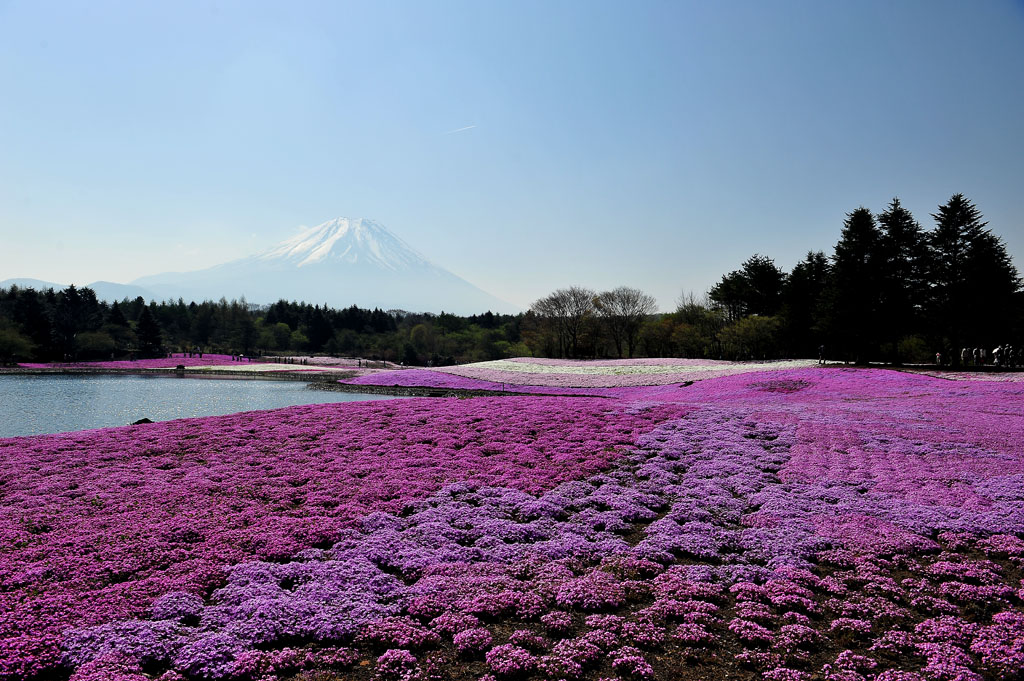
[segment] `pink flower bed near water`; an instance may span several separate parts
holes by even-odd
[[[14,679],[29,669],[52,669],[59,657],[77,680],[296,679],[434,680],[704,679],[862,681],[1013,681],[1024,664],[1024,385],[956,382],[890,371],[817,368],[746,373],[680,385],[599,389],[606,399],[530,396],[324,406],[0,442],[0,453],[17,464],[0,478],[4,502],[0,546],[15,546],[0,565],[0,613],[2,674]]]
[[[239,361],[233,360],[231,355],[225,355],[204,353],[201,359],[195,352],[191,358],[179,353],[169,358],[144,359],[136,360],[108,361],[61,363],[20,363],[18,367],[35,369],[72,368],[112,369],[151,369],[174,368],[180,365],[188,367],[205,366],[234,365],[247,363],[248,360]]]
[[[548,398],[498,398],[487,400],[412,400],[321,405],[49,436],[0,440],[2,506],[0,520],[0,678],[9,679],[53,667],[59,661],[58,641],[67,629],[146,613],[155,599],[170,591],[202,595],[223,580],[229,565],[250,558],[279,559],[339,537],[342,529],[369,512],[396,512],[451,482],[500,486],[532,493],[598,471],[618,455],[616,448],[632,443],[651,415],[629,415],[602,400],[578,400],[565,410]]]

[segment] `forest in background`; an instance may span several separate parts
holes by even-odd
[[[516,315],[479,314],[470,316],[346,308],[282,300],[268,306],[251,305],[244,300],[196,302],[125,300],[107,304],[88,288],[40,291],[16,287],[0,290],[0,362],[63,361],[159,356],[167,352],[195,350],[248,355],[323,354],[381,359],[418,365],[439,365],[525,356],[590,358],[647,356],[737,359],[817,357],[822,346],[827,357],[846,361],[931,362],[938,351],[955,362],[961,348],[1017,344],[1024,326],[1024,299],[1020,278],[1001,238],[992,232],[975,205],[958,193],[934,213],[935,228],[926,231],[896,198],[877,215],[862,207],[848,213],[831,257],[814,250],[786,273],[770,257],[756,254],[722,277],[705,295],[683,294],[673,312],[657,313],[654,297],[629,286],[601,292],[577,286],[558,290],[534,303],[527,312]]]

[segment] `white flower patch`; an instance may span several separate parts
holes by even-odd
[[[204,372],[209,371],[243,373],[262,373],[286,371],[291,372],[318,372],[331,371],[331,368],[290,364],[266,363],[242,363],[235,365],[212,365],[188,367],[186,372]]]
[[[689,364],[681,362],[677,364],[616,364],[596,362],[592,364],[575,363],[559,365],[548,363],[535,363],[519,359],[518,361],[506,360],[498,360],[461,365],[466,368],[537,374],[587,375],[602,376],[651,375],[711,372],[740,369],[744,372],[808,367],[817,364],[810,360],[796,360],[773,362],[729,363],[725,362],[716,364]]]

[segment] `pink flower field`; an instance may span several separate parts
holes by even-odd
[[[0,442],[0,678],[138,681],[195,679],[335,681],[703,679],[935,681],[1020,680],[1024,659],[1024,384],[951,380],[883,370],[743,367],[747,369],[685,385],[625,385],[588,388],[590,395],[482,397],[320,405]],[[409,369],[360,379],[442,387],[483,387],[484,379]]]

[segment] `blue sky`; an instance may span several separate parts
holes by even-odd
[[[524,308],[555,288],[576,284],[602,289],[624,284],[646,289],[668,310],[682,291],[702,292],[753,253],[766,254],[788,270],[809,249],[832,251],[846,212],[863,205],[878,211],[895,195],[929,228],[935,207],[959,191],[973,200],[1024,267],[1024,3],[1007,1],[711,2],[469,2],[264,3],[0,2],[0,278],[31,277],[61,282],[125,281],[162,271],[202,268],[263,249],[307,226],[340,216],[375,218],[438,264]]]

